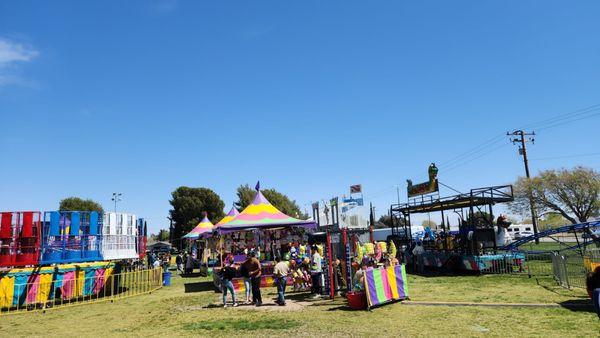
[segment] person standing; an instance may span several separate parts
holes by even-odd
[[[249,256],[251,257],[243,264],[245,265],[251,280],[252,292],[252,301],[255,306],[262,306],[262,299],[260,289],[261,276],[262,274],[261,265],[260,261],[256,257],[256,251],[251,251]]]
[[[184,273],[183,268],[183,258],[180,252],[176,257],[176,262],[177,270],[179,274],[183,274]]]
[[[193,273],[193,267],[194,263],[192,255],[187,254],[189,255],[187,255],[185,270],[186,274],[190,274]]]
[[[248,265],[251,258],[248,254],[245,261],[242,264],[240,268],[240,273],[244,280],[245,291],[246,301],[245,299],[245,304],[250,304],[251,302],[251,278],[248,271],[247,266]]]
[[[233,302],[233,307],[237,307],[238,305],[236,301],[236,297],[234,287],[232,281],[234,277],[235,279],[237,269],[233,266],[234,260],[232,256],[227,258],[227,264],[223,267],[222,274],[222,280],[223,302],[223,307],[227,307],[226,298],[227,300],[227,291],[231,292],[232,304]]]
[[[336,291],[340,294],[344,291],[347,290],[347,282],[345,277],[343,274],[341,262],[337,257],[333,263],[333,269],[335,280]]]
[[[321,279],[322,275],[322,258],[320,254],[316,245],[313,245],[311,249],[312,255],[311,273],[312,281],[312,288],[311,292],[313,293],[313,298],[320,298],[322,291]]]
[[[290,271],[290,264],[287,260],[282,260],[278,255],[276,258],[277,263],[274,268],[273,272],[276,277],[276,284],[277,288],[278,296],[276,303],[281,306],[285,306],[285,291],[287,284],[287,277]]]
[[[153,252],[150,252],[147,256],[148,268],[150,269],[154,268],[154,262],[156,259]]]

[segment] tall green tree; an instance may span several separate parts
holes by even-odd
[[[94,211],[103,212],[102,206],[97,202],[90,199],[84,199],[77,197],[67,197],[69,198],[62,199],[59,204],[59,211]]]
[[[160,229],[162,230],[159,230],[158,234],[152,234],[151,237],[154,241],[160,241],[164,242],[169,240],[169,231],[164,229]]]
[[[174,243],[178,248],[181,241],[177,240],[190,231],[202,220],[205,211],[209,219],[214,224],[221,220],[224,216],[224,203],[219,196],[211,189],[201,187],[197,188],[182,186],[172,192],[170,216],[173,221],[173,235]]]
[[[293,199],[292,200],[287,196],[274,189],[261,189],[261,191],[267,200],[268,199],[271,203],[271,204],[284,213],[290,216],[301,219],[307,219],[308,215],[302,212],[300,208]],[[252,188],[247,184],[237,188],[237,195],[238,199],[235,203],[235,207],[240,211],[247,207],[251,203],[255,196],[256,190]]]
[[[524,216],[530,216],[529,204],[531,198],[539,214],[550,212],[558,213],[573,224],[584,222],[600,214],[600,174],[592,168],[578,167],[571,170],[566,169],[541,171],[537,176],[528,179],[521,176],[514,185],[515,200],[510,206],[511,210]]]
[[[392,227],[392,217],[389,215],[383,215],[379,218],[378,222],[375,222],[375,226],[374,227],[375,229]],[[403,217],[399,217],[394,220],[395,225],[401,227],[405,225],[406,223],[405,219]]]
[[[568,220],[558,213],[552,213],[552,212],[545,215],[540,219],[539,219],[537,223],[540,229],[548,229],[560,227],[570,223]],[[531,222],[530,218],[527,219],[527,221]]]

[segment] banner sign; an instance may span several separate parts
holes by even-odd
[[[408,185],[407,189],[408,197],[412,197],[437,192],[439,191],[439,186],[437,177],[438,169],[435,165],[435,163],[433,163],[428,167],[429,181],[413,185],[412,180],[407,180]]]
[[[359,206],[363,206],[364,205],[362,196],[361,198],[355,198],[349,197],[351,198],[343,198],[343,203],[351,205]]]
[[[350,188],[350,192],[351,194],[358,193],[362,193],[362,185],[360,184],[356,184],[358,185],[351,185]]]
[[[408,294],[406,273],[404,265],[397,265],[395,266],[376,268],[368,268],[365,272],[365,290],[369,307],[377,306],[396,300],[402,300],[408,298]]]

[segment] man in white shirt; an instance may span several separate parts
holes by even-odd
[[[311,292],[312,292],[314,298],[319,298],[322,292],[321,278],[322,276],[322,258],[318,251],[317,245],[313,245],[311,248],[312,253],[313,251],[311,269],[312,284],[312,288]]]

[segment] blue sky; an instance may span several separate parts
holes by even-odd
[[[429,162],[444,163],[496,136],[522,126],[540,127],[538,121],[600,103],[600,2],[526,1],[297,1],[172,1],[0,2],[0,210],[47,210],[56,208],[60,199],[72,195],[96,199],[109,209],[112,191],[124,193],[120,208],[150,219],[151,231],[166,227],[170,192],[180,185],[212,187],[230,206],[238,184],[261,182],[266,187],[275,187],[308,208],[311,201],[346,193],[350,184],[363,183],[365,197],[383,213],[396,198],[395,184],[405,189],[405,179],[424,180]],[[600,116],[540,130],[530,150],[532,171],[581,165],[599,169],[597,128]],[[480,186],[509,183],[524,172],[516,148],[500,137],[476,154],[440,167],[440,181],[463,191]]]

